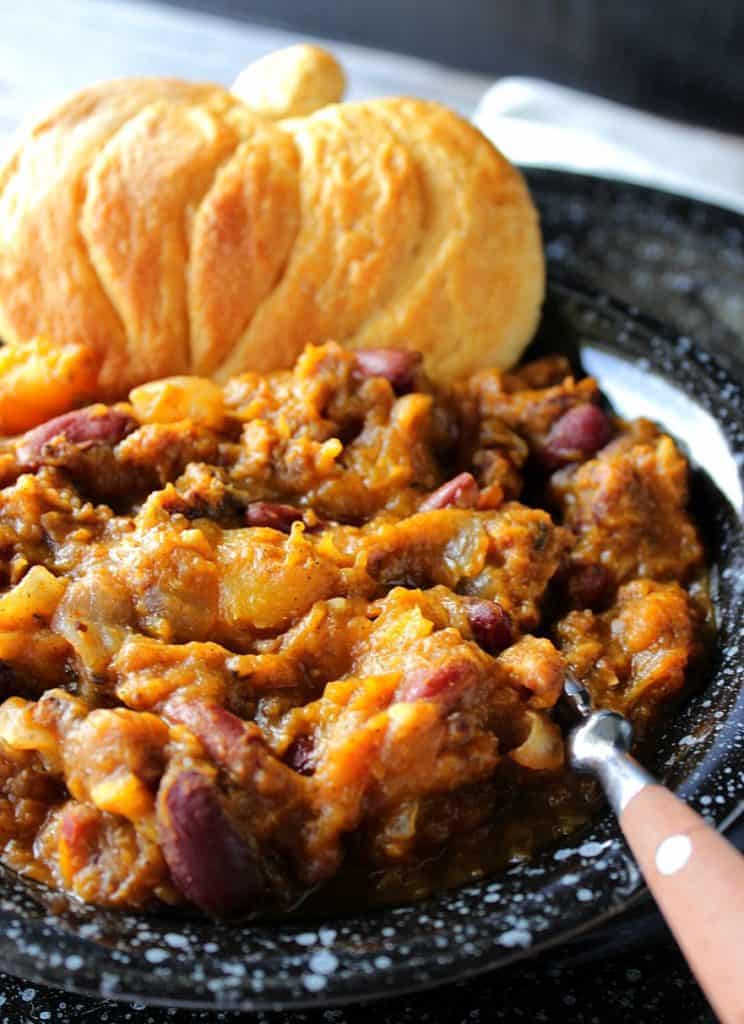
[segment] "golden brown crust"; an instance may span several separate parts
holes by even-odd
[[[283,112],[309,110],[341,92],[340,69],[326,53],[307,46],[268,58],[262,66],[277,76],[272,86],[286,97],[271,108],[253,91],[254,109],[223,88],[164,79],[129,79],[90,87],[72,98],[31,131],[0,175],[0,338],[18,343],[43,335],[53,344],[86,346],[98,368],[92,397],[115,398],[146,379],[192,371],[223,378],[246,369],[267,370],[292,364],[306,343],[336,338],[349,347],[396,345],[422,350],[428,371],[439,380],[462,375],[484,365],[511,366],[533,333],[544,291],[544,268],[537,217],[521,176],[476,129],[437,104],[405,98],[325,106],[311,115],[271,121]],[[260,84],[261,69],[247,77]]]
[[[300,221],[299,154],[291,138],[271,125],[256,119],[251,136],[218,171],[212,187],[194,215],[188,281],[192,368],[201,375],[214,373],[230,359],[233,347],[251,322],[261,304],[278,284],[295,243]],[[250,363],[242,363],[240,369],[253,368]]]
[[[210,188],[218,168],[251,133],[258,119],[222,90],[215,89],[203,101],[195,103],[161,99],[148,105],[120,129],[93,161],[88,174],[88,188],[79,226],[98,277],[123,325],[131,359],[136,362],[139,379],[149,379],[191,369],[187,283],[191,245],[190,234],[194,214]]]
[[[535,330],[544,292],[544,262],[538,219],[523,178],[477,129],[438,104],[412,99],[377,100],[374,104],[413,157],[420,175],[425,206],[425,227],[414,257],[398,275],[394,300],[381,308],[353,339],[354,346],[372,346],[382,336],[388,344],[417,348],[424,353],[429,371],[439,379],[459,377],[485,366],[509,367],[516,363]]]
[[[34,127],[0,174],[0,234],[4,240],[0,265],[0,336],[6,341],[25,341],[42,334],[59,343],[81,343],[92,349],[103,363],[101,389],[105,395],[125,388],[131,372],[124,329],[95,272],[79,226],[89,166],[110,138],[143,109],[157,99],[175,101],[208,95],[212,87],[165,79],[127,79],[90,87],[77,94]]]
[[[403,267],[421,241],[424,212],[417,170],[406,149],[387,128],[373,104],[343,104],[327,108],[308,118],[284,123],[300,154],[300,228],[281,281],[257,310],[245,333],[233,345],[231,354],[217,376],[226,377],[249,367],[263,372],[292,364],[306,344],[334,337],[348,344],[367,319],[390,298]]]

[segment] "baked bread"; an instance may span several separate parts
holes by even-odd
[[[422,351],[429,374],[440,379],[466,374],[484,365],[510,366],[517,360],[535,329],[544,288],[544,264],[537,217],[522,177],[475,128],[441,105],[405,97],[339,104],[344,78],[332,56],[314,47],[294,47],[265,59],[239,77],[235,93],[218,86],[167,79],[126,79],[91,86],[70,99],[30,130],[0,174],[0,335],[11,347],[41,337],[51,349],[68,346],[87,357],[86,394],[65,395],[64,405],[88,399],[115,399],[146,379],[191,372],[223,379],[237,372],[290,366],[306,343],[334,338],[351,347],[404,346]],[[0,431],[2,423],[2,370],[0,366]]]

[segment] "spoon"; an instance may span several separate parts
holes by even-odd
[[[648,886],[697,979],[723,1024],[744,1023],[744,857],[720,834],[654,778],[631,756],[632,728],[629,720],[617,712],[594,709],[590,692],[569,672],[564,683],[564,696],[583,720],[570,734],[568,744],[571,765],[577,772],[593,774],[598,778]]]

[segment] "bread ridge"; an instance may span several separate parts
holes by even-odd
[[[215,90],[195,104],[186,96],[182,102],[154,101],[143,108],[112,136],[89,168],[89,188],[82,214],[82,233],[100,282],[125,326],[130,356],[137,356],[141,375],[146,379],[189,371],[193,368],[188,287],[191,258],[191,224],[220,170],[255,126],[258,119],[225,90]],[[137,353],[130,347],[136,338]],[[160,153],[159,161],[153,160],[153,153]],[[154,214],[156,223],[149,227]]]
[[[208,95],[215,87],[205,83],[189,83],[173,78],[140,77],[116,79],[82,89],[56,107],[24,135],[0,175],[0,238],[9,234],[4,208],[15,177],[27,185],[29,203],[34,203],[36,164],[53,173],[70,166],[69,179],[61,189],[58,181],[47,181],[34,217],[21,218],[21,231],[17,243],[15,275],[9,283],[5,278],[8,266],[6,245],[0,258],[0,335],[6,341],[24,341],[41,334],[70,344],[81,343],[93,349],[101,362],[97,390],[102,398],[119,397],[131,366],[129,347],[122,320],[109,298],[92,263],[79,220],[86,197],[91,163],[84,158],[90,148],[104,148],[142,109],[165,98],[199,97]],[[48,258],[59,242],[67,248],[61,259],[52,261],[57,284],[39,280],[42,250]],[[12,320],[8,314],[8,303],[12,306],[16,295],[23,305]],[[75,138],[75,131],[89,128],[91,137]],[[56,132],[63,127],[63,147],[57,146]],[[94,121],[99,112],[104,122],[97,131]],[[53,158],[58,147],[62,149],[59,162]],[[23,159],[32,166],[18,167]],[[16,204],[10,202],[12,216]]]

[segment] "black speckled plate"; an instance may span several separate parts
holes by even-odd
[[[611,919],[644,897],[643,883],[611,817],[606,815],[571,841],[488,881],[444,893],[421,904],[344,918],[244,927],[72,908],[57,916],[47,911],[43,892],[20,883],[8,874],[0,898],[0,968],[27,979],[97,995],[192,1006],[261,1008],[335,1004],[391,995],[464,977],[543,950]],[[532,351],[564,351],[596,377],[619,414],[652,416],[684,443],[694,464],[693,501],[714,566],[712,582],[719,623],[719,641],[714,665],[700,692],[675,717],[656,749],[654,770],[708,818],[723,828],[738,816],[744,791],[744,643],[741,632],[744,579],[742,535],[742,459],[744,455],[744,393],[739,378],[706,351],[600,292],[553,273],[542,326]]]

